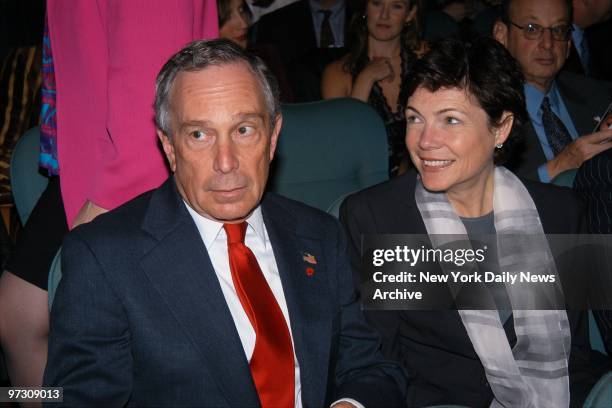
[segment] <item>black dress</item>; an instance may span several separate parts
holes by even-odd
[[[398,97],[395,113],[390,107],[378,82],[375,82],[369,95],[368,102],[379,114],[382,118],[386,128],[388,142],[389,158],[389,174],[390,178],[397,176],[400,164],[408,154],[405,142],[406,121],[405,116],[405,109],[408,97],[407,92],[407,79],[413,63],[416,59],[415,54],[411,51],[406,49],[402,49],[401,55],[400,91]],[[370,60],[365,56],[358,61],[355,68],[351,74],[354,82],[359,72],[361,72]]]

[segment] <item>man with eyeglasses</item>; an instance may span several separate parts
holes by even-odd
[[[595,117],[602,115],[612,99],[612,85],[567,72],[560,72],[569,55],[572,29],[572,0],[503,0],[500,16],[493,29],[493,37],[504,45],[521,66],[525,79],[524,85],[527,107],[531,123],[527,125],[524,149],[509,166],[521,176],[544,182],[549,182],[564,171],[578,168],[586,161],[612,147],[612,133],[607,124],[597,125]],[[582,352],[570,355],[573,369],[570,373],[571,406],[581,406],[593,385],[602,374],[609,369],[609,360],[599,354],[588,351],[588,339],[571,339],[585,344]],[[586,314],[579,311],[567,311],[578,316],[573,319],[586,325]],[[599,323],[609,323],[609,315],[597,315]]]
[[[494,25],[493,36],[504,45],[519,63],[525,77],[525,94],[531,123],[526,132],[525,150],[510,165],[519,175],[544,182],[549,182],[564,171],[579,168],[584,161],[612,147],[612,130],[600,128],[593,132],[597,124],[596,117],[602,114],[612,99],[612,85],[596,81],[577,75],[563,72],[559,74],[569,54],[572,28],[572,0],[507,0],[503,2],[500,18]]]

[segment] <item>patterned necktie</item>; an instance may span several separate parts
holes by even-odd
[[[561,120],[554,113],[551,108],[549,98],[545,97],[541,106],[543,127],[549,144],[556,157],[565,146],[573,141],[567,129]]]
[[[250,370],[263,408],[274,407],[294,407],[294,355],[288,326],[280,308],[261,270],[253,253],[244,243],[247,223],[243,222],[239,224],[223,224],[227,235],[229,260],[232,279],[239,299],[256,333],[256,339],[255,346],[250,363]]]
[[[330,17],[332,13],[330,10],[319,10],[318,12],[324,15],[323,21],[321,27],[320,44],[320,48],[329,48],[335,46],[335,40],[331,26],[330,21]]]

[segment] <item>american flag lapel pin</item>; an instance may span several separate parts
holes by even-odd
[[[316,265],[317,263],[316,257],[310,253],[304,252],[303,255],[303,261],[311,265]],[[315,271],[313,267],[310,266],[306,268],[306,274],[309,278],[310,277],[314,275]]]
[[[303,255],[303,260],[308,263],[314,265],[318,264],[317,263],[316,257],[310,253],[304,252]]]

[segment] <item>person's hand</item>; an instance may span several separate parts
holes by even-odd
[[[362,71],[360,75],[364,75],[370,80],[372,84],[379,81],[385,80],[389,82],[392,82],[395,76],[395,74],[391,62],[390,58],[379,57],[375,57],[370,61]]]
[[[598,131],[604,131],[610,129],[612,129],[612,113],[611,111],[600,123]]]
[[[91,201],[87,200],[81,208],[78,213],[74,221],[72,229],[81,224],[86,223],[91,221],[99,215],[108,211],[108,210],[98,206]]]
[[[384,80],[393,81],[395,74],[390,59],[379,57],[374,57],[357,76],[350,94],[351,97],[367,103],[372,87],[376,82]]]
[[[580,167],[582,163],[588,160],[594,156],[612,147],[612,130],[607,129],[580,137],[569,144],[553,159],[547,163],[548,176],[552,179],[562,172],[570,169],[574,169]]]

